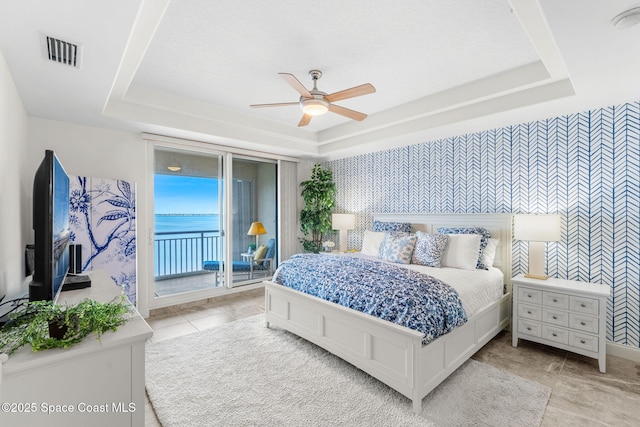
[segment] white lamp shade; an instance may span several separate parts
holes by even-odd
[[[561,238],[561,219],[560,215],[552,214],[542,214],[538,215],[532,214],[524,214],[522,215],[515,215],[514,220],[514,238],[518,240],[537,242],[544,242],[559,241]]]
[[[355,214],[332,214],[332,229],[337,230],[351,230],[355,228]]]

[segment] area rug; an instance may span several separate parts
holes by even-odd
[[[413,414],[410,400],[356,368],[318,347],[283,330],[266,328],[263,315],[259,315],[217,327],[209,330],[146,345],[146,385],[149,398],[160,422],[165,426],[453,426],[540,426],[550,394],[549,388],[474,360],[469,360],[423,400],[422,414]]]

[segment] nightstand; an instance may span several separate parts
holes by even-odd
[[[527,278],[521,274],[512,278],[513,292],[513,308],[512,345],[516,348],[519,338],[559,348],[593,358],[598,359],[600,372],[604,373],[606,369],[606,321],[607,303],[611,288],[605,285],[552,278],[542,280]]]

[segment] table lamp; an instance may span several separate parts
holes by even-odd
[[[264,226],[261,222],[253,222],[250,227],[250,228],[247,233],[247,235],[254,236],[256,236],[256,250],[258,247],[258,243],[259,235],[262,235],[267,233],[267,232]]]
[[[561,219],[560,215],[552,214],[548,215],[544,214],[537,215],[533,214],[514,215],[514,237],[515,239],[529,242],[529,271],[525,277],[543,280],[548,278],[545,272],[545,242],[559,241],[561,237]]]
[[[347,231],[355,228],[355,214],[332,214],[332,229],[339,230],[339,250],[344,253],[347,249]]]

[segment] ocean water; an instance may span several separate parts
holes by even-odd
[[[219,231],[219,215],[215,214],[209,215],[180,215],[174,214],[170,215],[156,214],[155,217],[155,233],[163,233],[168,232],[175,233],[201,231]]]

